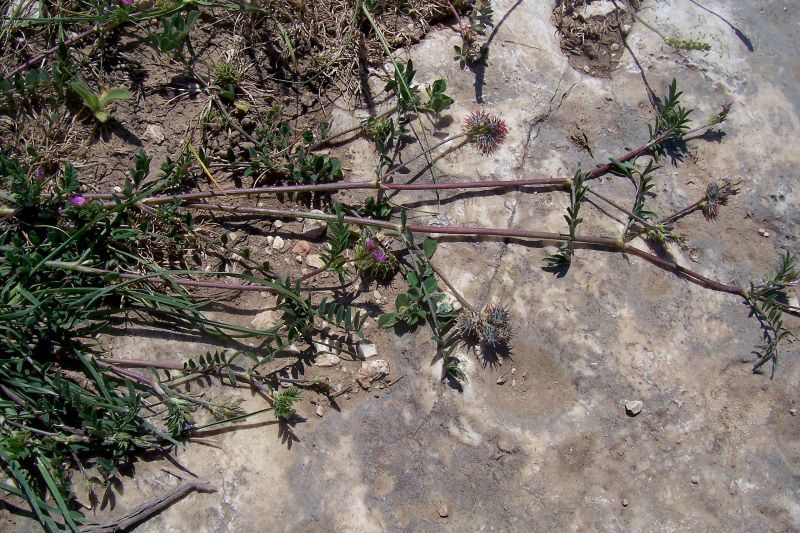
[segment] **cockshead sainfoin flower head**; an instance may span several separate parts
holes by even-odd
[[[481,151],[485,154],[489,154],[493,152],[503,143],[508,132],[508,128],[506,122],[502,118],[490,114],[481,109],[477,109],[465,117],[464,122],[464,129],[470,141],[476,144]]]

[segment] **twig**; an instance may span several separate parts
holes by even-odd
[[[216,488],[209,484],[193,480],[183,482],[169,491],[158,496],[134,508],[119,518],[110,520],[101,524],[92,525],[81,528],[81,533],[110,533],[128,530],[138,524],[145,521],[184,497],[194,491],[206,493],[218,492]]]

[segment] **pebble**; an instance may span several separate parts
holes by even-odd
[[[617,51],[619,49],[619,45],[616,43],[612,43],[610,46],[610,50],[613,52]]]
[[[631,25],[629,24],[624,24],[621,28],[623,35],[627,35],[626,36],[630,33],[631,29]]]
[[[372,382],[379,380],[389,374],[389,365],[387,361],[380,359],[372,359],[374,360],[362,362],[361,368],[357,379],[361,386],[366,389],[370,386]]]
[[[516,447],[511,441],[504,437],[500,437],[497,442],[497,448],[501,451],[507,453],[513,453],[516,451]]]
[[[792,416],[796,416],[797,412],[798,411],[794,408],[791,408],[789,411],[790,415]]]
[[[272,248],[276,250],[280,251],[284,249],[285,243],[283,238],[279,236],[275,236],[273,241],[272,244]]]
[[[623,507],[627,507],[629,504],[628,500],[625,498],[623,498],[621,503]]]
[[[438,513],[441,518],[447,518],[449,515],[449,508],[446,503],[442,503],[439,507],[438,509]]]
[[[315,365],[319,367],[330,367],[338,365],[341,361],[340,357],[334,354],[327,352],[323,352],[318,354],[315,361]]]
[[[377,349],[374,343],[364,340],[360,340],[357,345],[357,353],[360,359],[367,359],[378,355]]]
[[[326,232],[327,224],[324,220],[310,219],[305,219],[303,223],[302,233],[305,238],[312,239],[319,238]],[[325,214],[322,210],[311,210],[310,213],[319,214]]]
[[[281,228],[283,224],[281,220],[275,220],[273,224],[276,229],[280,229]]]
[[[320,405],[318,405],[316,409],[316,415],[319,417],[323,417],[324,411],[322,406]]]
[[[239,238],[239,234],[236,232],[229,232],[227,235],[228,242],[232,244],[236,242]]]
[[[312,248],[310,242],[303,240],[298,240],[294,245],[291,250],[293,255],[304,255],[310,252]]]
[[[505,374],[503,374],[497,379],[496,384],[501,385],[502,385],[507,382],[508,378],[509,377]]]
[[[298,263],[302,263],[303,261],[303,259],[301,255],[297,255],[296,254],[295,259]]]
[[[700,480],[699,476],[695,475],[691,477],[691,480],[692,484],[698,484]]]
[[[589,72],[590,74],[590,67],[587,65],[586,64],[583,68],[584,72],[588,74]]]
[[[627,414],[634,416],[638,415],[642,410],[643,406],[643,402],[639,400],[627,400],[623,403]]]
[[[376,290],[373,293],[373,297],[376,302],[378,302],[380,301],[382,296],[380,292]]]
[[[306,264],[311,267],[316,268],[324,268],[325,264],[324,260],[323,260],[319,254],[309,254],[306,258]]]
[[[735,495],[737,492],[737,485],[736,481],[732,480],[729,485],[729,492],[731,495]]]

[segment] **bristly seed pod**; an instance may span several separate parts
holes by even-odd
[[[508,128],[505,121],[501,118],[487,113],[479,108],[465,117],[464,122],[464,129],[470,141],[476,144],[483,154],[489,154],[493,152],[503,143],[508,132]]]
[[[719,212],[721,206],[727,205],[728,199],[738,193],[738,188],[739,182],[734,183],[729,179],[724,179],[718,182],[708,185],[705,195],[705,199],[701,206],[702,211],[705,218],[710,221],[715,219]]]

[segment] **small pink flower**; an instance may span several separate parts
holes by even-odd
[[[75,195],[70,198],[70,202],[73,206],[78,207],[83,207],[87,202],[87,200],[82,196],[78,195]]]
[[[127,7],[131,6],[134,2],[136,0],[119,0],[119,3]]]
[[[365,249],[370,252],[376,249],[377,247],[377,243],[373,240],[368,238],[365,242]]]
[[[387,260],[388,259],[388,255],[383,252],[379,249],[376,248],[372,253],[372,257],[375,261],[379,262],[383,262]]]

